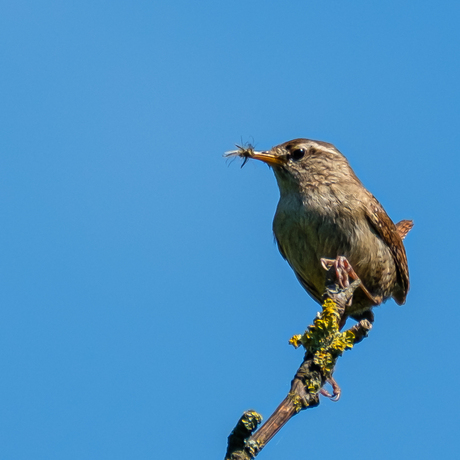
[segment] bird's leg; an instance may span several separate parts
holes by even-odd
[[[349,278],[356,280],[360,279],[357,274],[356,274],[348,260],[343,256],[338,256],[335,260],[322,258],[321,263],[325,270],[329,270],[334,265],[336,272],[336,276],[340,287],[345,288],[349,286]],[[376,305],[380,302],[369,292],[365,286],[361,283],[360,287],[364,292],[369,299]],[[351,304],[351,300],[350,298],[349,304]]]
[[[359,279],[348,260],[343,256],[339,256],[335,259],[328,259],[322,258],[321,261],[322,265],[325,270],[329,270],[333,265],[335,268],[337,280],[341,288],[345,288],[349,286],[349,280],[350,276],[353,280]]]

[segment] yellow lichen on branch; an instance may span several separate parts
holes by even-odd
[[[337,306],[336,302],[328,297],[322,305],[322,313],[318,315],[314,321],[313,325],[309,326],[303,335],[295,335],[288,342],[297,348],[300,344],[314,356],[314,363],[319,366],[322,372],[328,377],[330,377],[338,357],[342,355],[343,351],[353,347],[355,336],[351,331],[340,332],[339,325],[341,316]],[[318,391],[317,385],[312,382],[312,387],[308,391]]]

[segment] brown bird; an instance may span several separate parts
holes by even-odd
[[[372,308],[392,297],[399,305],[404,304],[409,287],[409,274],[405,249],[402,241],[413,225],[412,221],[407,220],[394,224],[378,201],[363,185],[351,168],[346,158],[330,143],[305,139],[295,139],[274,147],[268,151],[257,152],[250,147],[228,152],[226,156],[238,156],[260,160],[272,167],[280,190],[280,197],[273,223],[273,229],[280,253],[287,260],[302,285],[314,300],[321,304],[325,286],[326,268],[334,264],[342,286],[348,285],[348,277],[361,279],[363,288],[355,291],[351,304],[347,306],[342,327],[348,315],[356,319],[367,318],[373,320]]]

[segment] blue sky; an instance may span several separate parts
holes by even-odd
[[[289,390],[289,383],[303,356],[286,342],[310,323],[319,307],[304,292],[275,247],[270,227],[279,194],[272,172],[262,163],[250,162],[242,169],[221,157],[238,142],[252,142],[261,150],[299,136],[333,142],[348,158],[361,180],[378,198],[395,221],[412,218],[416,225],[406,240],[412,287],[404,308],[389,302],[377,310],[372,336],[341,358],[335,375],[344,393],[338,404],[323,399],[319,408],[298,414],[258,457],[267,460],[300,456],[349,459],[457,458],[460,398],[456,388],[459,375],[457,276],[459,212],[460,5],[455,1],[384,2],[304,1],[282,2],[252,0],[227,2],[143,1],[1,1],[0,6],[0,448],[4,459],[72,459],[223,458],[227,436],[243,411],[252,407],[267,418]]]

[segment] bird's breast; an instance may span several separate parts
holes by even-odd
[[[338,255],[344,255],[349,252],[356,238],[356,229],[347,216],[347,209],[341,208],[337,200],[327,199],[319,194],[303,196],[293,194],[281,196],[274,219],[273,228],[276,238],[286,258],[295,271],[300,274],[308,272],[310,276],[315,276],[315,272],[321,270],[320,258],[334,258]],[[323,275],[321,271],[321,280],[323,280]]]
[[[281,195],[273,222],[273,229],[281,252],[293,269],[302,284],[315,299],[320,301],[325,285],[325,272],[320,263],[321,258],[334,259],[338,256],[345,256],[368,289],[372,292],[381,284],[382,279],[390,277],[395,273],[394,263],[388,248],[371,228],[365,216],[364,212],[360,212],[360,203],[352,197],[342,197],[317,189],[314,193],[304,194],[289,194]],[[392,292],[374,292],[383,298],[388,297]],[[394,283],[394,279],[388,279],[387,285]]]

